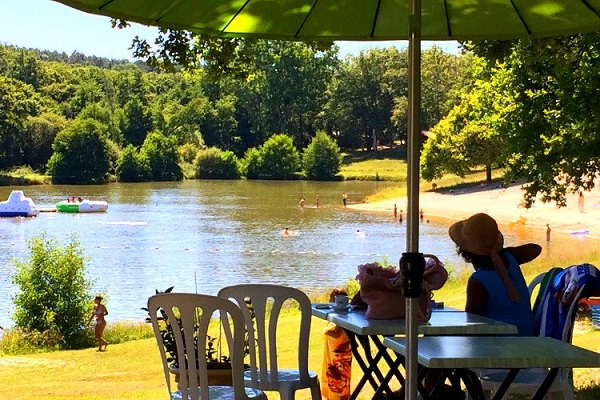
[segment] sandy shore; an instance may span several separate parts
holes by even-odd
[[[527,228],[546,229],[546,224],[550,225],[552,232],[562,232],[574,235],[584,234],[591,237],[600,238],[600,191],[584,192],[584,211],[580,212],[577,204],[578,196],[573,194],[567,196],[567,207],[557,208],[554,203],[543,203],[537,200],[529,210],[519,206],[524,194],[518,185],[507,188],[487,187],[478,187],[442,192],[425,192],[420,195],[419,208],[423,210],[425,219],[429,219],[433,221],[448,220],[448,222],[464,219],[477,212],[485,212],[495,218],[499,224],[513,227],[520,226]],[[407,198],[396,198],[384,201],[349,205],[349,207],[360,210],[379,212],[392,213],[395,204],[406,216]]]

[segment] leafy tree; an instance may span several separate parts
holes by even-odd
[[[304,151],[302,159],[303,169],[307,179],[324,181],[333,179],[339,173],[342,160],[342,156],[339,148],[336,142],[328,135],[324,131],[319,131]]]
[[[32,87],[12,78],[6,78],[0,75],[0,169],[4,169],[16,165],[22,165],[24,148],[26,145],[25,138],[22,133],[28,117],[36,115],[39,109],[39,103]]]
[[[26,144],[24,148],[24,164],[40,170],[44,168],[52,155],[53,152],[52,145],[59,131],[63,130],[67,125],[67,121],[63,116],[51,113],[43,113],[38,116],[29,117],[26,121],[24,127],[24,135]]]
[[[248,152],[245,158],[253,157],[245,161],[247,173],[246,177],[249,179],[276,179],[280,180],[293,179],[300,168],[300,156],[293,143],[292,139],[288,136],[284,134],[276,134],[267,140],[263,145],[258,148],[259,157],[256,157],[256,153],[252,152]],[[256,165],[251,165],[252,161]],[[253,176],[255,172],[257,176]]]
[[[168,137],[157,131],[153,131],[148,134],[140,150],[150,163],[152,178],[156,181],[174,181],[183,179],[183,173],[179,164],[180,156],[178,152],[176,136],[170,135]]]
[[[73,123],[57,134],[53,146],[54,152],[47,165],[48,172],[52,177],[53,183],[66,184],[87,184],[102,183],[106,181],[111,164],[112,151],[107,135],[107,128],[93,119],[76,119]]]
[[[241,161],[241,171],[242,175],[245,175],[247,179],[260,179],[261,175],[262,161],[262,156],[261,151],[257,148],[253,147],[248,149],[244,155],[244,157]]]
[[[122,152],[117,163],[116,173],[118,181],[123,182],[141,182],[151,180],[151,169],[150,164],[145,154],[138,151],[133,145],[129,144]]]
[[[237,158],[232,151],[225,151],[215,148],[209,148],[204,150],[200,150],[194,162],[194,166],[196,171],[196,178],[203,179],[235,179],[239,178],[239,163]]]
[[[87,260],[77,239],[73,238],[66,246],[62,247],[53,239],[49,238],[45,235],[30,239],[28,244],[30,252],[29,260],[25,262],[14,261],[16,268],[11,281],[20,289],[13,298],[16,309],[13,318],[17,327],[42,333],[47,332],[60,339],[58,345],[63,348],[79,348],[90,345],[92,337],[84,327],[91,312],[90,291],[92,282],[85,276],[85,264]]]
[[[181,157],[181,160],[185,163],[189,163],[189,164],[193,163],[200,149],[195,145],[191,143],[186,143],[186,144],[179,146],[178,150]]]
[[[140,146],[144,141],[147,135],[152,129],[152,117],[150,112],[148,109],[138,97],[133,97],[126,103],[124,108],[125,118],[125,125],[123,131],[123,135],[127,143],[133,144],[135,146]]]
[[[477,89],[468,94],[465,92],[463,102],[457,106],[441,121],[431,131],[431,136],[424,145],[422,156],[422,177],[427,180],[439,179],[445,172],[463,176],[473,168],[482,165],[486,167],[486,179],[491,182],[491,169],[493,164],[502,160],[502,154],[505,147],[504,137],[499,134],[493,123],[488,116],[494,115],[494,92],[490,91],[490,85],[486,82],[481,81]]]

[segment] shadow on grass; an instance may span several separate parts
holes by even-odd
[[[364,161],[382,159],[399,159],[406,160],[406,146],[397,146],[391,149],[388,147],[380,147],[378,152],[362,150],[343,150],[343,159],[342,164],[345,165]]]

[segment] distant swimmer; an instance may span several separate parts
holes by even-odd
[[[361,231],[357,229],[355,233],[355,236],[361,238],[363,238],[367,236],[367,234],[366,233]]]
[[[303,199],[302,197],[299,202],[299,205],[300,207],[304,207],[305,201],[304,197]]]
[[[288,227],[285,227],[285,228],[282,233],[283,236],[290,236],[291,232],[290,232]]]
[[[316,208],[319,208],[320,202],[320,201],[318,194],[315,198],[315,202]]]

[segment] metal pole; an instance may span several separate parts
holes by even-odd
[[[407,142],[407,197],[408,201],[407,220],[407,253],[418,253],[419,243],[419,179],[420,173],[419,162],[420,134],[421,60],[421,0],[411,0],[409,7],[409,40],[408,55],[409,59],[408,72],[408,107],[409,119],[408,124],[409,128]],[[406,338],[407,342],[406,365],[406,388],[405,392],[407,400],[417,400],[417,375],[418,371],[417,348],[418,333],[417,328],[417,318],[418,298],[407,297],[406,306]]]

